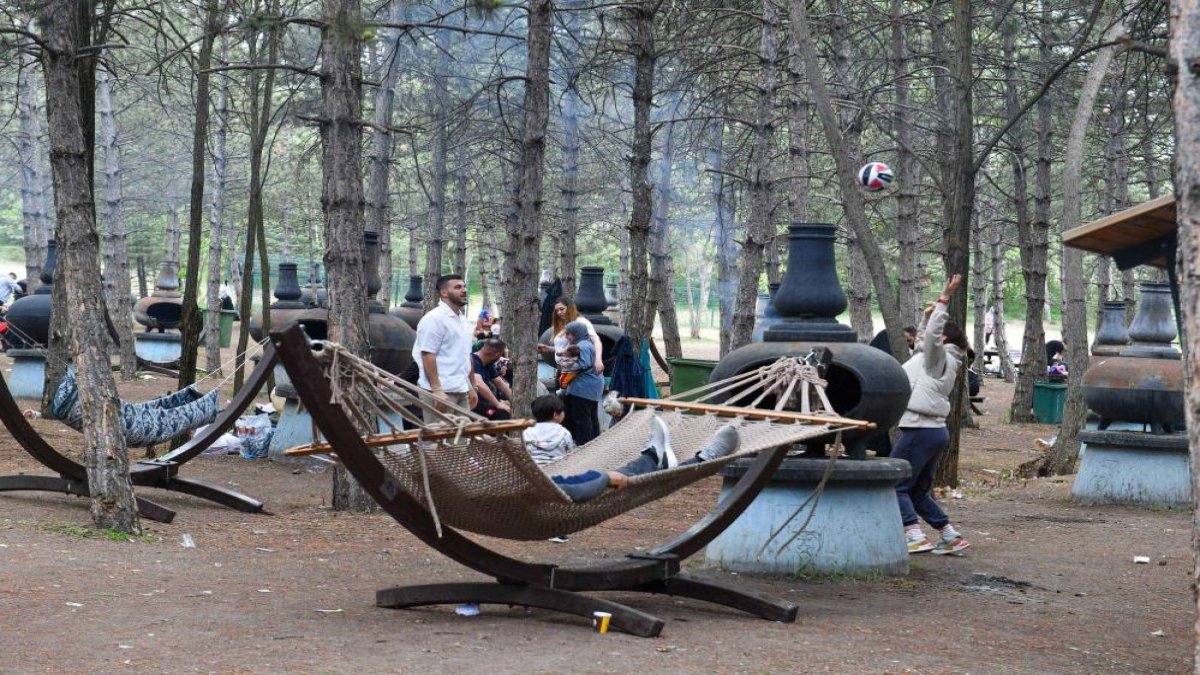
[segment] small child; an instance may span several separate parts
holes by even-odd
[[[556,355],[556,364],[559,370],[558,384],[559,390],[565,390],[582,369],[579,363],[579,359],[581,351],[578,345],[572,344],[557,352]]]
[[[523,432],[523,439],[530,454],[537,464],[542,465],[556,460],[575,450],[576,446],[569,431],[561,424],[565,417],[565,407],[561,399],[554,395],[546,395],[535,398],[531,405],[531,412],[537,423]]]

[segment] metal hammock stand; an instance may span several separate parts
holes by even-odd
[[[472,602],[531,606],[589,617],[597,610],[612,613],[612,626],[638,636],[655,637],[665,624],[662,619],[614,601],[583,595],[582,591],[614,590],[665,594],[710,601],[775,621],[794,622],[798,606],[752,591],[681,574],[681,563],[724,531],[760,493],[795,441],[831,436],[841,429],[871,425],[839,417],[715,406],[738,423],[743,446],[730,457],[632,477],[628,488],[582,503],[572,503],[545,474],[616,466],[642,450],[653,413],[650,409],[635,411],[599,438],[554,464],[538,468],[520,442],[500,436],[504,428],[486,429],[487,425],[456,409],[447,413],[447,425],[366,437],[364,429],[374,432],[371,420],[358,419],[371,406],[360,392],[379,384],[392,397],[405,387],[383,373],[378,380],[369,379],[370,364],[345,354],[333,358],[341,347],[311,342],[298,327],[270,334],[301,400],[324,436],[324,450],[335,452],[343,465],[386,512],[429,546],[458,562],[497,580],[493,583],[456,583],[403,586],[377,591],[377,606],[393,608]],[[525,541],[583,529],[715,473],[730,460],[755,455],[750,469],[711,513],[665,544],[598,565],[573,567],[531,563],[506,556],[462,535],[458,529]],[[672,430],[672,444],[682,456],[701,448],[720,424],[730,422],[712,415],[686,416],[676,411],[663,416]]]
[[[231,429],[265,384],[277,359],[273,345],[267,344],[258,363],[237,395],[204,430],[179,447],[157,458],[138,461],[130,466],[131,480],[136,487],[149,487],[184,493],[220,504],[247,513],[263,513],[263,502],[240,492],[195,479],[178,476],[179,469]],[[0,377],[0,421],[22,448],[36,460],[59,475],[55,477],[23,474],[0,476],[0,491],[35,491],[56,492],[86,497],[90,496],[86,467],[53,447],[26,419],[4,380]],[[139,496],[136,500],[139,513],[146,518],[165,523],[171,522],[176,514],[173,510]]]

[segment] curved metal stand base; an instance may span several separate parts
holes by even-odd
[[[135,481],[135,484],[183,493],[214,502],[245,513],[262,513],[264,505],[261,501],[237,491],[221,487],[199,480],[187,478],[182,478],[176,475],[164,481],[157,481],[143,483]]]
[[[508,584],[484,583],[454,583],[421,585],[392,588],[378,591],[376,595],[376,606],[388,608],[404,608],[430,605],[471,603],[516,605],[541,608],[584,617],[590,619],[597,610],[613,614],[609,626],[640,637],[655,637],[659,635],[665,623],[662,619],[618,603],[560,590]]]
[[[87,483],[60,477],[29,475],[14,475],[12,476],[0,476],[0,492],[13,491],[30,491],[55,492],[83,497],[91,497]],[[175,518],[176,512],[144,498],[135,497],[138,510],[141,515],[151,520],[169,524]]]

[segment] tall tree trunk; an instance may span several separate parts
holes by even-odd
[[[392,254],[389,206],[389,169],[393,145],[392,135],[390,131],[396,86],[400,71],[399,55],[401,31],[397,29],[386,29],[382,65],[383,76],[374,96],[373,126],[371,132],[371,153],[368,160],[366,203],[366,230],[378,232],[380,243],[379,257],[380,265],[379,275],[383,281],[381,302],[386,306],[391,304]],[[401,23],[405,4],[400,0],[390,0],[387,18],[388,23]]]
[[[973,38],[970,0],[952,0],[952,29],[954,49],[950,63],[950,97],[953,114],[954,139],[943,175],[943,186],[947,190],[946,223],[943,233],[943,249],[947,279],[954,274],[968,275],[971,228],[974,212],[976,167],[974,154],[973,83]],[[953,405],[947,424],[950,434],[950,442],[939,462],[934,478],[934,485],[958,486],[958,465],[960,432],[967,366],[964,361],[955,386],[955,393],[951,398]],[[950,300],[950,316],[962,327],[966,323],[966,292],[957,292]]]
[[[456,159],[457,169],[455,173],[455,240],[454,269],[459,273],[467,277],[467,236],[468,224],[467,205],[468,201],[467,186],[468,157],[466,144],[460,141],[456,149]]]
[[[1067,142],[1063,166],[1063,211],[1060,231],[1065,232],[1081,224],[1082,206],[1080,187],[1086,133],[1099,91],[1117,49],[1114,45],[1098,51],[1080,93]],[[1059,475],[1073,472],[1079,449],[1079,432],[1085,421],[1087,409],[1082,397],[1081,380],[1087,368],[1077,366],[1070,369],[1067,394],[1061,426],[1054,443],[1042,457],[1022,465],[1021,470],[1025,475]],[[1088,364],[1086,289],[1083,279],[1083,250],[1064,246],[1062,253],[1064,297],[1063,336],[1068,364]],[[1103,38],[1103,43],[1111,42],[1125,33],[1124,22],[1118,21]]]
[[[37,66],[37,57],[33,55],[34,46],[30,43],[23,46],[20,52],[20,68],[17,81],[18,93],[17,109],[19,121],[18,152],[22,181],[21,191],[23,219],[23,240],[25,256],[25,275],[28,293],[32,293],[40,284],[41,269],[46,256],[46,243],[51,227],[47,197],[47,170],[44,164],[47,153],[43,145],[41,123],[43,114],[35,70]]]
[[[87,2],[54,0],[44,6],[38,16],[48,48],[43,50],[51,160],[58,225],[59,264],[66,289],[67,309],[75,328],[72,332],[72,349],[75,353],[89,489],[92,499],[91,514],[97,527],[135,534],[141,531],[132,488],[117,389],[111,373],[99,261],[100,249],[96,225],[91,170],[93,143],[87,131],[94,113],[94,99],[84,97],[84,87],[94,92],[92,77],[81,77],[81,70],[94,67],[94,59],[79,53],[90,42],[93,7]]]
[[[779,18],[775,3],[769,0],[763,3],[759,58],[761,69],[758,77],[756,108],[752,138],[752,146],[748,174],[748,211],[740,259],[741,264],[734,310],[731,345],[735,349],[750,343],[755,321],[754,314],[766,248],[774,243],[771,214],[773,209],[771,164],[774,141],[774,127],[777,78]]]
[[[710,172],[710,192],[713,208],[713,226],[717,263],[717,278],[719,345],[719,354],[723,356],[733,350],[732,326],[736,294],[737,260],[734,238],[735,230],[733,199],[727,192],[725,181],[724,145],[725,137],[723,123],[711,124],[712,139],[707,154],[707,162]],[[719,112],[724,113],[724,105]]]
[[[1044,186],[1048,189],[1053,99],[1048,91],[1037,103],[1038,155],[1035,182],[1035,207],[1032,219],[1029,209],[1026,139],[1026,125],[1022,119],[1014,123],[1008,138],[1010,160],[1013,176],[1012,206],[1017,225],[1022,278],[1024,282],[1026,310],[1024,331],[1021,344],[1021,369],[1016,372],[1014,393],[1008,417],[1014,423],[1032,423],[1032,406],[1033,386],[1037,373],[1045,373],[1044,332],[1045,283],[1047,274],[1048,217],[1038,217],[1044,212],[1036,201],[1041,193],[1043,166],[1047,179]],[[1021,86],[1015,62],[1016,56],[1015,36],[1018,26],[1015,18],[1010,18],[1001,25],[1005,67],[1005,115],[1012,118],[1019,111],[1018,90]]]
[[[442,273],[446,200],[446,186],[448,178],[447,163],[447,148],[449,140],[448,95],[447,73],[449,69],[448,38],[446,31],[439,31],[437,38],[437,56],[430,86],[433,98],[433,106],[430,155],[431,155],[428,230],[425,245],[425,268],[423,286],[425,297],[423,302],[426,312],[436,306],[439,300],[435,282]],[[461,269],[453,272],[461,274]]]
[[[850,323],[860,343],[869,343],[875,334],[872,313],[874,305],[871,288],[871,283],[861,245],[853,233],[849,232],[846,246],[847,268],[847,282],[846,291],[850,316]]]
[[[106,304],[112,311],[113,322],[120,345],[119,353],[122,379],[132,379],[136,376],[137,362],[131,318],[132,313],[131,288],[123,210],[121,163],[114,96],[115,78],[106,66],[100,66],[97,75],[97,112],[100,118],[100,143],[103,150],[104,202],[103,254],[104,266],[103,287]]]
[[[657,55],[655,43],[655,21],[658,3],[648,0],[639,0],[624,7],[629,35],[628,49],[634,55],[634,81],[632,91],[632,100],[634,117],[633,134],[629,164],[629,178],[632,195],[632,207],[629,224],[629,292],[628,301],[622,306],[625,331],[633,344],[634,353],[639,354],[643,341],[650,338],[654,323],[649,290],[649,278],[647,262],[652,212],[652,186],[649,181],[648,170],[651,160],[653,131],[650,118],[653,106],[654,82]]]
[[[1004,245],[1004,222],[997,218],[993,223],[991,230],[990,248],[991,252],[990,304],[994,309],[993,340],[996,349],[1001,374],[1007,383],[1013,383],[1015,368],[1008,351],[1008,344],[1005,325],[1005,302],[1004,285],[1006,277],[1004,267],[1006,249]]]
[[[1180,337],[1185,361],[1186,423],[1192,470],[1193,529],[1191,547],[1193,554],[1193,589],[1200,585],[1200,472],[1193,467],[1200,466],[1200,391],[1196,355],[1200,355],[1200,72],[1189,66],[1200,61],[1200,6],[1193,0],[1170,0],[1170,35],[1167,67],[1176,80],[1173,96],[1176,151],[1174,160],[1177,207],[1180,299],[1185,333]],[[1200,597],[1192,593],[1198,613],[1193,615],[1193,669],[1200,671],[1200,614]]]
[[[511,350],[514,372],[512,411],[513,416],[527,416],[536,393],[537,328],[540,310],[537,298],[539,247],[547,127],[549,119],[549,60],[553,6],[552,0],[532,0],[529,6],[529,22],[526,41],[527,53],[522,132],[520,143],[519,175],[514,203],[517,218],[507,231],[506,277],[503,283],[503,303],[506,314],[502,325]]]
[[[923,307],[919,282],[920,240],[919,223],[920,207],[921,165],[913,149],[912,112],[910,98],[909,65],[912,58],[906,36],[905,12],[902,0],[891,0],[891,58],[895,87],[895,110],[892,117],[892,129],[897,143],[896,154],[897,159],[896,228],[898,250],[896,265],[898,313],[903,323],[916,325]]]
[[[270,271],[266,261],[263,195],[266,177],[263,162],[263,155],[271,120],[275,69],[266,69],[260,84],[259,70],[253,69],[247,73],[247,97],[249,101],[250,151],[250,173],[245,250],[243,265],[245,282],[240,298],[241,325],[235,356],[234,390],[239,390],[244,378],[242,367],[249,340],[249,319],[253,302],[255,254],[259,256],[262,331],[266,333],[270,331]],[[248,51],[251,64],[263,63],[258,28],[250,28],[247,33]],[[265,31],[266,48],[265,63],[275,63],[278,55],[280,38],[276,28]],[[272,0],[271,11],[278,11],[278,3]]]
[[[671,118],[664,127],[664,142],[660,164],[658,187],[658,197],[650,240],[650,295],[657,310],[661,326],[666,356],[674,358],[682,358],[682,348],[675,300],[674,271],[669,212],[672,198],[671,173],[674,161],[676,139],[674,118],[677,113],[677,100],[667,108]]]
[[[322,0],[323,26],[321,32],[321,86],[322,98],[320,128],[322,144],[322,205],[326,243],[324,261],[328,274],[328,338],[340,343],[352,353],[365,357],[369,355],[367,299],[364,268],[364,206],[361,139],[362,129],[361,34],[363,25],[358,0]],[[333,509],[370,511],[374,502],[339,464],[333,475]]]
[[[204,340],[206,357],[205,368],[209,373],[219,372],[222,363],[219,334],[221,303],[219,293],[223,278],[221,265],[224,231],[224,213],[225,209],[227,158],[226,145],[229,122],[228,108],[229,90],[229,77],[223,74],[219,78],[218,92],[215,106],[216,126],[213,138],[213,168],[207,264],[206,313]],[[228,37],[222,33],[220,63],[225,66],[228,62]]]
[[[563,42],[563,69],[564,87],[561,106],[561,123],[563,131],[562,170],[562,228],[558,238],[559,246],[558,275],[562,282],[564,295],[575,296],[579,203],[579,157],[581,145],[579,134],[578,110],[581,105],[578,87],[580,64],[579,46],[573,36],[578,28],[580,11],[565,12],[567,37]]]
[[[891,286],[891,275],[879,245],[868,223],[864,199],[858,185],[856,159],[847,153],[840,126],[828,89],[822,77],[814,46],[806,7],[803,0],[790,0],[789,11],[792,26],[791,39],[797,51],[803,58],[806,72],[810,74],[809,86],[825,137],[834,159],[844,215],[862,250],[865,263],[871,279],[894,354],[904,354],[907,348],[903,333],[904,324],[900,318],[896,301],[896,292]]]

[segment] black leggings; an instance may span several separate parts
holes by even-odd
[[[598,402],[568,394],[563,397],[565,409],[565,417],[563,426],[570,432],[577,446],[581,446],[599,436],[599,425],[597,416]]]

